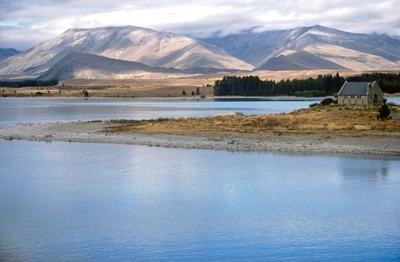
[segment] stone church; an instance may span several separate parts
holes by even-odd
[[[348,82],[346,81],[343,85],[338,93],[338,104],[347,105],[372,105],[374,104],[379,105],[383,104],[383,93],[377,82],[375,81],[371,83],[369,82]]]

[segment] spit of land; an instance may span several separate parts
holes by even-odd
[[[0,128],[0,137],[7,140],[19,139],[34,141],[55,141],[129,144],[165,147],[207,149],[242,151],[254,151],[324,153],[373,154],[400,156],[400,122],[393,119],[383,120],[377,119],[378,107],[364,106],[344,106],[332,104],[297,110],[289,113],[257,115],[245,115],[237,113],[207,117],[159,119],[149,120],[119,120],[61,123],[20,123],[13,127]],[[396,117],[399,111],[397,106],[392,106],[392,116]]]

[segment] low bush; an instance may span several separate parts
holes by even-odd
[[[332,98],[327,98],[323,99],[320,103],[322,105],[328,105],[333,104],[331,103],[337,104],[337,100],[333,100]]]

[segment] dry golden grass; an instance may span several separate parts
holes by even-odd
[[[297,110],[290,113],[280,114],[251,115],[247,116],[240,114],[235,114],[219,115],[211,117],[181,118],[150,120],[135,121],[133,120],[127,120],[113,121],[118,125],[105,130],[107,132],[131,132],[154,133],[193,134],[208,132],[227,132],[248,133],[271,132],[301,132],[324,131],[383,131],[387,132],[396,131],[400,131],[400,122],[389,120],[382,121],[377,119],[378,107],[366,109],[356,109],[346,108],[336,105],[326,106]]]

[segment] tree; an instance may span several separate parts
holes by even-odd
[[[191,94],[193,97],[195,95],[194,91],[192,91]]]
[[[200,95],[200,90],[198,86],[196,89],[196,95]]]
[[[182,95],[186,96],[186,93],[184,89],[182,92]]]

